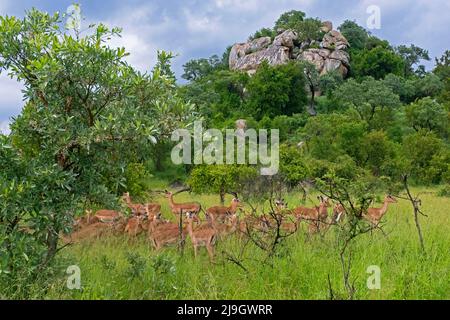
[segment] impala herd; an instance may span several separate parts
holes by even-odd
[[[71,243],[94,237],[99,237],[107,232],[111,232],[115,234],[125,234],[133,238],[144,232],[156,251],[170,245],[184,244],[186,238],[190,237],[196,257],[200,247],[205,247],[211,260],[213,260],[215,244],[220,240],[234,233],[241,237],[250,236],[251,232],[267,232],[272,228],[278,228],[285,232],[294,233],[299,230],[301,222],[307,223],[309,233],[316,233],[333,225],[340,224],[345,218],[345,208],[339,203],[333,205],[330,199],[322,196],[318,197],[319,205],[311,208],[301,206],[289,210],[284,199],[276,200],[272,215],[264,214],[259,216],[252,214],[246,214],[242,217],[238,217],[238,210],[243,211],[243,205],[236,196],[231,202],[230,206],[216,206],[203,210],[201,204],[197,202],[183,203],[175,203],[172,192],[164,191],[170,208],[177,219],[176,223],[163,219],[161,212],[161,205],[157,203],[151,203],[141,204],[133,203],[129,193],[123,194],[122,199],[131,212],[131,216],[127,217],[118,211],[108,210],[100,210],[94,213],[88,209],[85,216],[75,220],[74,230],[70,235],[62,237],[65,242]],[[369,208],[362,218],[377,226],[388,209],[388,204],[397,202],[393,197],[387,195],[381,208]],[[333,206],[333,214],[329,218],[328,209]],[[200,212],[204,212],[205,218],[204,222],[200,218]]]

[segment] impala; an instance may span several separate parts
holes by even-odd
[[[113,210],[101,210],[97,211],[93,216],[92,211],[93,210],[86,210],[86,214],[85,216],[80,218],[75,221],[75,228],[78,229],[85,227],[98,222],[110,223],[115,221],[119,219],[122,215],[118,212]]]
[[[225,237],[233,233],[237,230],[239,220],[237,214],[235,213],[229,217],[229,220],[230,224],[216,223],[212,223],[213,228],[216,230],[217,234],[221,237]]]
[[[174,215],[179,215],[183,213],[190,212],[197,214],[199,213],[201,209],[201,205],[200,204],[196,202],[188,203],[175,203],[173,199],[173,193],[166,190],[166,197],[167,197],[169,201],[169,205],[171,209],[172,213],[176,214]]]
[[[249,234],[252,229],[263,232],[267,232],[270,226],[270,219],[265,215],[259,216],[259,217],[255,215],[246,215],[239,223],[239,227],[240,235],[249,235]]]
[[[345,213],[345,209],[342,204],[338,203],[334,206],[333,211],[333,216],[332,221],[334,224],[338,224],[339,222],[343,220]]]
[[[147,218],[144,216],[134,216],[129,218],[125,227],[124,232],[128,234],[129,236],[134,237],[135,237],[141,233],[148,228],[145,219]]]
[[[320,221],[324,221],[326,220],[328,216],[328,212],[327,208],[331,206],[329,199],[321,196],[317,197],[320,201],[320,202],[319,206],[315,206],[314,208],[300,207],[297,208],[293,210],[293,214],[297,217],[304,220]]]
[[[186,228],[182,228],[180,233],[179,225],[171,222],[165,221],[162,219],[160,214],[149,218],[148,227],[148,236],[155,250],[159,250],[165,246],[177,244],[185,241],[187,230],[186,232]]]
[[[390,203],[397,203],[397,200],[390,195],[389,195],[385,197],[383,205],[381,208],[369,208],[367,209],[367,213],[363,215],[364,217],[375,225],[378,225],[381,220],[386,213],[387,213],[388,207]]]
[[[157,203],[137,204],[133,203],[130,195],[128,192],[123,194],[122,199],[129,208],[131,211],[133,215],[145,215],[149,213],[153,215],[155,215],[161,212],[161,205]]]
[[[233,198],[229,207],[223,206],[215,206],[207,209],[206,212],[206,216],[209,221],[209,222],[213,223],[218,222],[224,222],[227,217],[236,214],[237,209],[243,206],[238,198]]]
[[[194,249],[194,254],[196,258],[197,256],[199,247],[202,246],[206,247],[210,260],[213,261],[214,257],[214,247],[217,240],[218,232],[209,224],[203,224],[199,226],[194,229],[193,222],[199,220],[196,214],[190,212],[186,212],[187,226],[187,230],[191,239]]]
[[[65,243],[74,243],[88,239],[93,238],[97,238],[101,236],[111,228],[110,224],[100,222],[96,222],[86,226],[74,232],[67,236],[64,236],[63,239]]]

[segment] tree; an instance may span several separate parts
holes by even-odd
[[[282,30],[292,29],[295,30],[298,26],[304,19],[306,15],[304,12],[295,10],[291,10],[282,14],[275,23],[274,29],[275,31]]]
[[[322,39],[323,33],[323,31],[321,31],[322,22],[318,19],[312,18],[307,18],[296,26],[296,27],[292,29],[298,34],[298,41],[301,42],[306,42],[310,43],[314,40],[318,41],[318,40]]]
[[[411,104],[405,108],[406,116],[409,125],[417,131],[424,129],[434,131],[439,134],[444,135],[448,133],[448,119],[449,121],[448,113],[444,106],[439,103],[435,100],[429,97],[426,97],[415,102]]]
[[[331,96],[332,92],[340,85],[344,82],[344,81],[343,77],[341,73],[337,71],[331,71],[333,72],[328,72],[320,76],[319,81],[319,85],[320,91],[324,94],[328,96]]]
[[[367,233],[372,232],[377,229],[382,231],[380,226],[369,223],[362,217],[379,192],[385,192],[386,188],[384,181],[381,179],[375,178],[363,170],[358,170],[352,179],[340,177],[333,169],[322,178],[315,180],[317,188],[320,193],[340,204],[344,210],[346,218],[343,223],[337,225],[336,236],[336,244],[341,266],[342,272],[343,283],[348,299],[353,299],[356,289],[351,277],[352,261],[355,239]],[[329,280],[330,299],[334,299],[334,293]]]
[[[195,116],[191,105],[184,103],[176,94],[173,74],[170,69],[171,53],[158,52],[158,64],[150,74],[141,74],[124,61],[127,54],[124,48],[109,48],[107,41],[121,32],[118,28],[109,29],[101,23],[82,38],[78,32],[75,38],[62,30],[60,14],[52,15],[33,9],[21,20],[15,17],[0,17],[0,69],[24,84],[24,99],[28,102],[21,115],[13,121],[10,141],[2,141],[2,149],[10,150],[7,157],[7,164],[21,169],[8,172],[0,178],[2,197],[0,219],[7,219],[10,223],[9,227],[1,229],[0,248],[16,248],[24,238],[35,244],[29,248],[29,265],[23,268],[34,274],[46,268],[60,249],[58,242],[61,232],[71,229],[75,212],[81,209],[80,203],[96,202],[109,206],[117,206],[115,196],[126,187],[126,169],[130,163],[142,163],[155,142],[166,137],[171,130],[188,125]],[[12,250],[6,250],[7,254],[1,262],[0,268],[7,271],[17,268],[17,254]],[[27,227],[32,232],[23,236],[23,227]]]
[[[317,113],[315,106],[315,98],[316,94],[319,89],[320,81],[320,77],[315,65],[309,62],[305,61],[300,64],[304,71],[305,78],[309,89],[310,97],[310,101],[308,109],[309,114],[312,115],[316,115]]]
[[[351,48],[357,50],[363,50],[366,46],[369,35],[365,29],[357,24],[355,21],[346,20],[337,28],[349,42]]]
[[[393,74],[389,74],[383,79],[383,83],[388,87],[396,94],[399,96],[400,100],[404,103],[409,103],[414,101],[416,93],[416,85],[415,80],[409,79],[408,80],[401,76]]]
[[[391,50],[378,46],[369,50],[365,49],[355,53],[352,56],[352,66],[351,71],[353,75],[357,77],[370,76],[376,79],[383,79],[386,75],[390,73],[398,75],[402,75],[404,71],[404,63],[403,59]]]
[[[203,59],[193,59],[189,61],[183,65],[184,71],[182,78],[190,81],[194,81],[202,78],[210,74],[216,70],[222,67],[222,63],[217,55],[214,55],[207,59],[201,58]]]
[[[257,175],[257,170],[252,167],[241,165],[200,165],[193,169],[187,182],[194,193],[215,193],[219,195],[221,204],[224,204],[226,194],[239,192],[241,190],[240,185],[241,181],[251,179]]]
[[[256,39],[263,37],[269,37],[273,39],[276,35],[276,32],[272,29],[268,28],[263,28],[257,31],[252,35],[249,38],[250,41]]]
[[[294,187],[299,185],[303,181],[310,177],[310,173],[304,160],[303,155],[298,148],[291,146],[285,145],[281,145],[280,150],[280,173],[284,181],[289,184],[290,187]]]
[[[368,77],[359,83],[354,79],[349,79],[334,92],[335,97],[342,103],[355,109],[363,120],[370,122],[373,120],[377,110],[381,112],[385,112],[389,109],[393,109],[399,106],[400,104],[399,96],[394,93],[389,87],[385,85],[383,81],[377,80],[371,77]]]
[[[403,59],[404,63],[404,76],[406,77],[414,74],[414,66],[418,64],[422,60],[430,61],[428,51],[416,46],[412,44],[408,47],[404,45],[401,45],[395,48],[396,53]]]
[[[439,58],[435,58],[435,68],[432,73],[436,74],[443,82],[443,90],[440,99],[443,102],[449,104],[450,98],[450,50],[446,50],[444,54]]]
[[[305,91],[305,83],[303,69],[297,64],[293,62],[288,64],[273,67],[264,62],[254,76],[250,78],[246,87],[248,96],[246,100],[246,111],[258,121],[264,116],[273,117],[279,115],[290,115],[303,111],[307,99]]]
[[[439,172],[433,164],[432,160],[440,154],[444,149],[444,144],[442,140],[437,137],[435,133],[427,130],[421,130],[417,132],[409,135],[405,137],[402,144],[403,146],[403,152],[405,161],[409,164],[407,172],[409,176],[419,183],[429,184],[430,183],[439,183],[441,179],[441,172]]]

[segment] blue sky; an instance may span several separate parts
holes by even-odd
[[[246,40],[250,34],[262,27],[271,27],[281,13],[293,9],[305,11],[309,16],[332,21],[335,28],[346,19],[354,20],[364,27],[369,16],[366,11],[370,5],[378,5],[381,11],[381,28],[370,31],[375,35],[388,40],[395,45],[412,43],[429,50],[431,57],[441,56],[446,49],[450,49],[450,38],[448,34],[450,22],[450,0],[346,0],[338,1],[304,0],[177,0],[152,1],[134,0],[123,1],[79,0],[85,17],[84,25],[94,22],[103,22],[111,26],[119,26],[123,28],[122,38],[113,41],[113,45],[124,46],[131,54],[128,61],[137,68],[143,71],[152,69],[156,58],[156,50],[161,49],[173,51],[179,55],[173,65],[179,79],[181,77],[183,63],[193,58],[207,57],[213,54],[221,54],[228,45]],[[23,106],[20,85],[2,74],[0,78],[0,131],[7,131],[10,117],[18,114]],[[0,0],[0,15],[10,15],[23,16],[25,10],[33,7],[51,12],[57,11],[64,12],[74,1],[34,0]],[[429,62],[426,67],[431,68],[434,62]]]

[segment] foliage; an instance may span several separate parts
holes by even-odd
[[[447,135],[449,126],[448,119],[449,121],[448,112],[443,106],[435,100],[430,97],[426,97],[413,103],[405,107],[408,124],[412,127],[417,131],[422,129],[426,129],[440,134]]]
[[[208,75],[222,67],[222,62],[216,54],[207,59],[201,58],[203,59],[194,59],[189,61],[183,65],[184,71],[182,78],[191,81],[200,79]]]
[[[200,165],[193,169],[187,182],[194,193],[215,193],[219,195],[222,204],[226,193],[241,191],[240,184],[243,180],[248,180],[257,175],[257,169],[252,167],[241,165]]]
[[[407,160],[407,167],[406,171],[410,173],[411,177],[417,182],[426,184],[433,183],[439,183],[442,178],[443,170],[448,170],[447,166],[448,162],[440,162],[445,159],[438,160],[443,154],[448,153],[448,147],[445,146],[441,139],[438,138],[435,133],[425,130],[421,130],[405,137],[403,143],[403,152]],[[444,164],[444,168],[440,166]]]
[[[267,28],[262,28],[254,33],[253,35],[249,37],[249,40],[252,40],[257,39],[263,37],[270,37],[271,39],[275,38],[276,34],[276,33],[273,29]]]
[[[418,64],[422,60],[430,61],[428,51],[421,48],[412,44],[408,47],[404,45],[401,45],[395,48],[395,50],[399,56],[403,58],[404,64],[404,76],[406,77],[414,74],[414,66]],[[417,67],[420,68],[421,66]]]
[[[368,50],[367,49],[354,53],[351,58],[352,62],[351,72],[356,77],[370,76],[376,79],[383,79],[388,74],[392,73],[398,75],[403,75],[404,69],[404,63],[403,59],[390,49],[383,48],[383,47],[378,46]]]
[[[305,163],[303,154],[298,147],[291,146],[287,145],[280,145],[280,174],[289,185],[293,187],[310,177],[310,173],[306,163]]]
[[[338,28],[338,29],[342,34],[349,42],[351,48],[357,50],[361,50],[365,48],[369,36],[367,32],[364,28],[360,26],[354,21],[349,20],[345,20]]]
[[[301,112],[306,102],[306,95],[304,90],[305,84],[302,69],[295,63],[291,63],[284,65],[273,67],[269,66],[267,63],[263,63],[259,68],[255,75],[251,77],[247,85],[248,97],[246,100],[246,109],[249,114],[253,116],[256,120],[260,120],[265,115],[271,117],[279,115],[290,115]]]
[[[450,97],[450,50],[446,50],[444,54],[440,58],[436,58],[435,63],[436,63],[435,68],[432,72],[440,78],[443,83],[443,88],[442,92],[440,96],[440,101],[449,105]]]
[[[376,80],[370,76],[359,82],[353,79],[350,79],[341,85],[334,93],[335,97],[343,103],[343,104],[355,109],[361,118],[369,122],[373,120],[378,108],[381,112],[385,112],[388,109],[393,109],[400,106],[399,96],[394,93],[383,81]]]
[[[140,74],[125,62],[126,52],[124,48],[112,48],[107,45],[109,39],[119,35],[119,28],[109,29],[103,25],[94,26],[86,36],[75,38],[62,30],[59,13],[52,15],[32,9],[22,20],[15,17],[0,17],[0,69],[24,84],[24,97],[28,102],[23,112],[12,124],[11,141],[2,141],[2,149],[10,150],[5,160],[11,168],[21,168],[2,175],[1,182],[5,206],[1,211],[1,219],[8,222],[7,228],[2,224],[1,248],[5,251],[1,267],[9,277],[0,280],[13,281],[14,276],[24,272],[32,275],[47,267],[59,249],[58,240],[61,233],[69,231],[73,223],[73,217],[82,201],[99,201],[102,205],[115,206],[111,198],[126,186],[126,169],[129,163],[139,163],[147,158],[152,144],[160,140],[167,139],[173,128],[187,126],[195,116],[192,112],[192,105],[183,103],[176,93],[173,73],[170,69],[172,54],[158,51],[158,63],[151,74]],[[33,243],[24,251],[24,244]],[[16,249],[28,254],[18,255]],[[23,228],[30,231],[24,233]]]
[[[284,30],[291,29],[295,30],[299,24],[300,25],[304,20],[305,16],[306,16],[304,12],[295,10],[291,10],[282,14],[275,23],[274,29],[277,31],[278,30]]]

